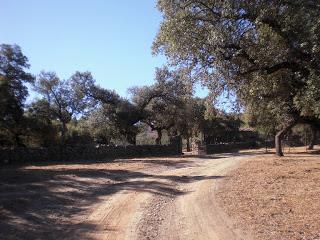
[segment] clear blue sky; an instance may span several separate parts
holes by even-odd
[[[1,11],[0,32],[0,43],[16,44],[20,45],[24,53],[29,59],[32,74],[37,74],[42,70],[54,71],[62,78],[68,78],[74,71],[91,71],[99,84],[107,89],[115,89],[120,95],[125,96],[128,87],[152,84],[154,76],[154,68],[165,63],[164,57],[152,57],[151,52],[152,42],[158,30],[161,16],[157,9],[155,0],[38,0],[0,0]]]
[[[0,32],[0,43],[15,44],[20,45],[24,53],[29,59],[31,66],[30,71],[36,75],[42,70],[54,71],[62,78],[67,79],[76,71],[91,71],[97,82],[103,87],[116,90],[120,95],[125,96],[129,87],[136,86],[149,85],[153,83],[155,67],[160,67],[166,62],[165,58],[160,56],[154,57],[151,53],[151,46],[158,30],[161,20],[161,14],[156,8],[156,0],[58,0],[0,0],[1,11]],[[198,87],[197,95],[205,96],[206,92]]]

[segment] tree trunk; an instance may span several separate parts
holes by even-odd
[[[61,144],[64,145],[65,144],[66,136],[66,131],[67,127],[66,129],[66,124],[63,120],[62,122],[61,131]]]
[[[14,136],[16,144],[17,147],[26,147],[25,144],[24,145],[20,137],[20,134],[15,134],[15,138]]]
[[[128,143],[134,145],[136,145],[136,134],[132,133],[128,134],[127,133],[126,138]]]
[[[315,143],[316,145],[317,135],[317,128],[315,126],[311,126],[311,139],[309,145],[307,149],[309,150],[313,150],[314,148]]]
[[[156,145],[161,145],[162,135],[162,129],[157,129],[157,132]]]
[[[282,141],[283,139],[286,135],[292,128],[292,127],[296,125],[296,121],[293,121],[288,124],[281,130],[277,133],[275,137],[276,153],[279,156],[283,156],[282,145]]]
[[[191,152],[190,141],[190,137],[187,137],[187,144],[186,142],[187,148],[187,152]]]
[[[268,153],[268,144],[267,140],[268,138],[268,134],[265,138],[265,153]]]

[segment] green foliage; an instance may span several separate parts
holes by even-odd
[[[58,139],[58,127],[53,120],[52,115],[50,111],[49,104],[46,100],[42,99],[43,100],[37,100],[31,103],[26,110],[25,114],[25,118],[27,121],[27,126],[28,132],[27,136],[26,145],[30,147],[46,147],[55,145],[59,142]]]
[[[25,83],[31,83],[33,80],[33,76],[25,71],[29,66],[27,57],[25,57],[17,45],[10,45],[2,44],[0,47],[0,142],[4,145],[16,145],[20,146],[23,145],[21,137],[25,132],[25,123],[23,115],[23,108],[28,92]]]
[[[90,134],[93,138],[94,142],[98,144],[103,144],[107,145],[112,144],[116,144],[119,142],[125,142],[125,140],[116,127],[113,123],[113,122],[109,120],[108,115],[108,114],[103,107],[99,107],[99,108],[93,111],[87,116],[84,118],[80,120],[80,125],[83,133]]]
[[[53,72],[41,72],[34,84],[34,89],[43,97],[41,101],[43,102],[42,106],[51,118],[60,122],[61,140],[63,144],[65,141],[67,129],[67,124],[75,117],[80,114],[84,114],[90,105],[90,97],[85,93],[84,89],[88,88],[93,82],[93,78],[89,72],[79,73],[81,72],[76,72],[70,79],[66,80],[60,80],[57,75]]]
[[[320,71],[320,6],[318,1],[300,0],[285,1],[279,0],[228,0],[224,1],[212,0],[199,1],[195,0],[158,0],[158,8],[163,14],[163,20],[153,46],[154,54],[162,53],[166,55],[172,65],[189,69],[192,77],[205,83],[211,91],[213,97],[217,98],[227,91],[236,94],[238,102],[249,113],[253,113],[254,125],[266,133],[277,129],[276,142],[277,155],[282,155],[281,146],[281,141],[291,128],[298,123],[310,124],[320,129],[319,107],[320,103],[319,93]]]
[[[237,0],[217,1],[213,0],[199,1],[194,0],[190,1],[180,0],[176,1],[166,0],[158,0],[158,6],[164,17],[161,27],[153,46],[154,53],[163,53],[170,59],[172,64],[188,66],[192,71],[194,78],[203,80],[217,96],[227,90],[235,92],[240,103],[247,108],[254,108],[257,112],[262,108],[261,114],[266,114],[266,104],[270,114],[275,114],[285,122],[291,118],[318,117],[319,105],[318,93],[320,66],[320,53],[319,49],[320,5],[315,1],[294,1],[259,1]]]
[[[147,86],[139,88],[132,88],[131,91],[133,103],[140,107],[144,113],[144,117],[140,120],[148,125],[153,131],[157,131],[158,136],[156,140],[156,144],[161,144],[162,134],[164,130],[171,132],[175,132],[171,134],[173,135],[178,132],[183,133],[178,130],[178,125],[182,125],[182,121],[186,122],[190,118],[186,114],[186,102],[191,99],[193,90],[191,84],[188,84],[189,78],[185,73],[184,69],[179,69],[171,72],[167,66],[162,68],[156,69],[156,82],[151,86]],[[180,130],[184,130],[183,126],[179,126]]]
[[[156,83],[151,86],[131,89],[133,102],[140,106],[144,105],[145,117],[142,121],[149,126],[151,130],[156,131],[158,136],[156,140],[157,145],[161,143],[162,135],[163,131],[167,131],[171,135],[180,135],[185,138],[188,143],[191,138],[201,141],[205,140],[207,142],[217,141],[218,138],[221,141],[232,141],[233,139],[222,138],[227,132],[236,137],[235,133],[239,131],[240,123],[231,116],[217,110],[204,99],[196,98],[193,97],[192,84],[188,75],[186,75],[184,69],[179,69],[175,71],[169,71],[167,67],[157,70],[156,79]]]
[[[0,108],[1,115],[0,136],[0,142],[1,146],[47,147],[52,145],[105,144],[125,144],[168,143],[171,136],[182,135],[190,144],[190,139],[204,140],[208,142],[217,141],[229,141],[234,140],[223,138],[223,134],[235,135],[240,125],[236,117],[218,111],[208,99],[193,98],[193,75],[188,67],[182,65],[177,68],[162,67],[156,70],[155,83],[150,86],[130,88],[131,99],[122,98],[116,92],[105,89],[97,85],[90,72],[77,72],[66,80],[62,80],[53,72],[40,72],[34,83],[32,76],[23,71],[29,66],[19,47],[10,47],[6,45],[1,53],[2,60],[1,67],[1,86],[0,90],[2,104]],[[25,82],[33,83],[33,88],[39,94],[40,98],[34,100],[30,105],[26,106],[24,104],[27,93]],[[155,130],[157,134],[150,132]]]
[[[315,71],[311,71],[309,79],[306,82],[306,86],[300,90],[296,96],[295,95],[294,102],[295,104],[303,116],[310,117],[314,116],[320,119],[320,103],[319,105],[320,97],[320,75],[317,75]]]

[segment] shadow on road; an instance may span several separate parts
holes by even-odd
[[[83,165],[80,169],[71,165],[59,165],[47,167],[23,168],[19,168],[9,167],[0,169],[0,239],[79,239],[79,229],[93,230],[95,225],[71,221],[73,217],[82,213],[90,206],[98,202],[101,197],[110,196],[121,191],[149,192],[150,193],[174,198],[182,194],[188,194],[179,190],[174,186],[178,183],[189,183],[209,179],[216,179],[223,176],[177,176],[152,174],[144,172],[121,169],[105,169],[108,164],[94,165]],[[183,167],[191,165],[188,160],[178,160],[174,161],[166,160],[157,160],[140,160],[144,163],[163,165],[171,167]],[[127,160],[130,161],[140,161],[138,160]],[[129,164],[124,166],[129,168]]]

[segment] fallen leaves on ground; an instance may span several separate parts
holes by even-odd
[[[231,172],[228,177],[221,184],[217,193],[217,196],[221,205],[228,214],[234,219],[237,226],[243,229],[248,229],[252,234],[255,239],[264,240],[291,240],[295,239],[308,240],[316,240],[320,239],[320,155],[295,152],[280,158],[270,154],[257,157],[251,158],[239,168]]]

